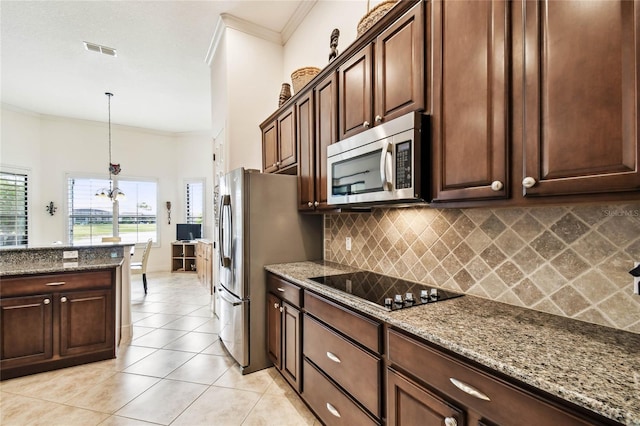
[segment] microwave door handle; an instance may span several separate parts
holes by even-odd
[[[382,189],[386,191],[392,191],[392,183],[390,178],[392,174],[392,155],[390,151],[390,146],[389,141],[385,140],[381,151],[380,166],[380,174],[382,185]]]

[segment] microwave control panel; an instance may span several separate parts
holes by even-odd
[[[396,174],[395,178],[396,186],[395,184],[396,189],[412,188],[412,162],[411,141],[406,141],[396,144],[396,156],[395,154],[396,162],[395,166]]]

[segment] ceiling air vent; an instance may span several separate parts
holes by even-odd
[[[109,56],[116,57],[117,55],[116,49],[104,46],[99,45],[94,43],[86,42],[87,41],[83,42],[86,50],[104,54]]]

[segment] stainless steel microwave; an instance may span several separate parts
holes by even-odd
[[[389,121],[331,145],[327,146],[327,176],[328,204],[352,206],[386,204],[399,204],[429,201],[429,180],[430,168],[428,143],[429,139],[428,115],[413,112]]]

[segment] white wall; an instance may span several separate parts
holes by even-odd
[[[225,160],[227,171],[240,167],[262,169],[261,134],[259,124],[278,108],[278,99],[281,87],[282,63],[282,46],[245,33],[232,28],[227,28],[225,33],[227,66],[228,124],[226,131],[226,140],[229,146],[228,156]]]
[[[283,80],[289,83],[291,74],[296,69],[309,66],[315,66],[323,69],[328,63],[328,58],[330,50],[330,36],[334,28],[338,28],[340,32],[338,47],[339,55],[356,39],[357,31],[357,24],[367,11],[367,0],[354,0],[350,1],[336,0],[319,0],[291,36],[284,47],[283,70]],[[379,1],[371,1],[371,5],[377,4]]]
[[[9,109],[3,105],[0,147],[0,161],[3,166],[30,168],[29,233],[29,243],[33,245],[45,245],[58,240],[66,242],[66,178],[69,173],[92,175],[106,178],[108,174],[108,125],[103,123],[49,116],[41,116]],[[206,160],[211,158],[211,140],[208,134],[174,134],[116,125],[112,124],[112,161],[121,164],[122,170],[120,177],[133,178],[158,179],[158,213],[159,245],[153,248],[149,261],[149,270],[170,270],[170,242],[175,240],[175,224],[179,219],[184,220],[184,192],[183,187],[185,178],[200,177],[207,179],[206,193],[211,195],[212,163]],[[175,204],[172,213],[172,224],[168,225],[164,205],[167,200]],[[52,217],[44,209],[51,200],[59,209]],[[205,237],[212,237],[212,228],[205,227]],[[207,199],[207,214],[210,215],[211,200]]]

